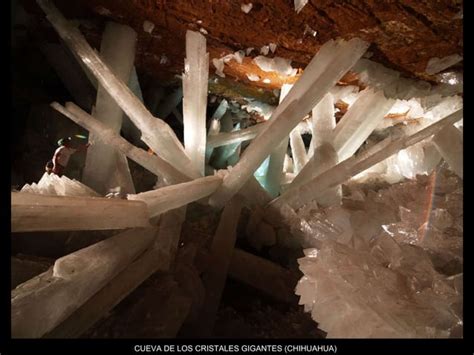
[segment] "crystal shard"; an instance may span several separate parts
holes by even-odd
[[[308,158],[306,153],[306,149],[301,135],[297,129],[293,129],[293,130],[290,134],[290,145],[292,150],[294,166],[294,171],[297,175],[303,168],[307,162]]]
[[[349,109],[336,126],[333,135],[334,146],[341,161],[346,159],[354,154],[357,150],[377,126],[383,119],[385,114],[388,112],[394,103],[394,100],[386,99],[382,91],[376,92],[370,89],[365,89],[359,96],[355,103]]]

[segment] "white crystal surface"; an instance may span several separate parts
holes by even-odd
[[[252,81],[259,81],[260,79],[261,78],[257,75],[252,73],[249,74],[248,72],[246,75],[249,80]]]

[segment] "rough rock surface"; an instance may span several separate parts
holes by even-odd
[[[276,0],[270,2],[254,1],[252,11],[245,13],[240,10],[240,2],[222,1],[195,1],[181,0],[165,1],[136,0],[130,1],[102,0],[84,0],[72,3],[64,0],[56,2],[58,7],[68,17],[89,19],[79,27],[94,45],[99,44],[103,17],[130,25],[138,32],[137,55],[137,67],[159,78],[169,78],[182,72],[185,51],[184,38],[187,29],[200,31],[206,35],[211,64],[213,58],[220,58],[235,51],[256,48],[248,55],[255,58],[262,47],[274,42],[277,46],[274,55],[291,59],[294,67],[304,67],[323,44],[330,39],[341,37],[347,39],[358,37],[374,44],[369,50],[372,54],[371,59],[414,77],[431,79],[424,71],[430,59],[435,57],[442,58],[454,54],[463,55],[463,34],[461,10],[462,2],[457,0],[427,1],[400,0],[387,2],[367,0],[361,1],[311,1],[297,14],[294,10],[292,1]],[[232,60],[225,64],[224,73],[248,83],[265,88],[280,87],[284,80],[276,75],[263,72],[252,62],[250,57],[245,57],[242,64]],[[35,12],[39,11],[32,0],[23,0],[27,10]],[[144,21],[149,21],[156,26],[150,33],[143,30]],[[262,80],[251,82],[246,74],[258,75]],[[163,54],[170,60],[163,60]],[[266,77],[271,83],[263,81]]]

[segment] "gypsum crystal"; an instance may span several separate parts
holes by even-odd
[[[151,218],[161,214],[169,210],[174,209],[208,196],[218,188],[222,182],[222,179],[218,176],[206,176],[208,177],[199,178],[192,181],[159,188],[160,189],[145,192],[134,195],[128,195],[127,200],[138,200],[143,201],[147,204],[149,213]]]
[[[50,196],[19,192],[12,192],[11,197],[11,232],[52,231],[95,230],[107,230],[149,226],[149,220],[146,206],[141,202],[92,197]]]
[[[127,193],[135,193],[135,189],[127,161],[114,148],[100,142],[89,147],[83,171],[82,180],[86,185],[103,194],[116,186],[116,180],[121,181],[120,187]],[[128,84],[133,66],[137,34],[131,27],[108,22],[102,36],[100,54],[104,61],[119,80]],[[103,87],[99,84],[94,112],[94,117],[117,133],[119,133],[122,126],[123,111]],[[117,165],[117,159],[124,163]],[[96,141],[92,134],[91,140]]]
[[[36,183],[24,185],[20,192],[41,194],[46,195],[69,196],[84,196],[99,197],[100,195],[85,185],[73,179],[70,179],[64,175],[60,177],[55,174],[49,174],[45,172],[40,180]]]
[[[206,38],[199,33],[187,30],[186,35],[186,49],[185,70],[182,77],[183,85],[183,112],[184,134],[185,150],[194,165],[195,169],[204,175],[206,140],[206,117],[209,63],[209,55],[206,51]]]

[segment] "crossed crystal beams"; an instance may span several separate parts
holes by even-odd
[[[224,179],[223,183],[210,198],[210,204],[216,206],[223,206],[232,196],[236,194],[262,162],[272,151],[274,146],[282,141],[300,121],[323,97],[366,51],[368,43],[356,38],[349,41],[330,41],[324,44],[309,64],[303,74],[285,98],[273,113],[266,127],[247,148],[236,165]]]
[[[84,38],[78,29],[71,25],[49,0],[37,0],[37,2],[46,14],[48,19],[60,36],[68,46],[82,61],[97,79],[102,86],[139,129],[142,133],[141,139],[155,152],[183,173],[192,178],[196,178],[201,176],[200,172],[194,168],[194,166],[172,129],[162,120],[153,116],[127,86],[124,82],[117,78],[117,77],[94,51]]]
[[[287,190],[278,198],[271,203],[276,206],[282,203],[288,203],[292,208],[297,209],[301,207],[305,204],[316,199],[329,188],[332,188],[339,185],[345,181],[374,165],[386,159],[392,155],[440,132],[463,118],[463,110],[461,109],[446,117],[411,135],[396,139],[390,137],[359,154],[345,160],[317,176],[308,182],[294,189]]]

